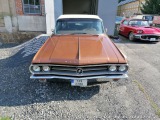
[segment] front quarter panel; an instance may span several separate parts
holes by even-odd
[[[128,25],[127,27],[126,34],[127,38],[132,31],[135,35],[136,31],[136,27]]]

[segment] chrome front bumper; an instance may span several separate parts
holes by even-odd
[[[153,42],[156,41],[154,42],[159,41],[160,41],[160,35],[160,34],[156,35],[158,34],[135,34],[134,37],[135,39],[139,39],[145,41],[152,41],[152,40],[148,38],[151,36],[155,36],[152,38],[157,37],[159,37],[159,38],[153,41]],[[147,36],[149,37],[145,39],[142,37],[147,37]]]
[[[30,78],[33,79],[64,79],[68,80],[77,79],[81,80],[86,79],[96,79],[100,78],[109,79],[123,79],[128,78],[128,75],[126,74],[122,74],[124,75],[115,75],[101,76],[97,76],[83,77],[77,77],[79,78],[75,77],[61,76],[47,75],[42,76],[38,75],[39,76],[35,75],[31,75]]]

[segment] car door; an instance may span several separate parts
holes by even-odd
[[[127,31],[128,27],[127,29],[128,24],[128,20],[125,20],[121,22],[120,28],[120,32],[121,34],[126,36],[127,35]]]
[[[128,23],[128,26],[127,35],[129,35],[129,33],[133,32],[134,33],[135,32],[137,28],[136,24],[138,23],[134,22],[134,20],[130,20]]]

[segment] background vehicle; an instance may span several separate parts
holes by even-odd
[[[154,16],[153,22],[153,26],[160,28],[160,16]]]
[[[140,19],[147,20],[149,23],[150,24],[154,23],[153,22],[153,20],[154,16],[152,15],[145,14],[141,15],[135,15],[130,18],[136,19]]]
[[[123,35],[130,38],[128,39],[132,41],[134,41],[132,40],[138,39],[146,41],[159,41],[160,39],[160,30],[159,28],[151,27],[148,22],[147,20],[137,19],[126,19],[122,21],[120,27],[119,34]]]

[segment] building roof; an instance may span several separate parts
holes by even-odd
[[[96,15],[92,15],[78,14],[68,14],[64,15],[59,16],[58,20],[59,19],[73,18],[86,18],[97,19],[101,20],[102,19],[98,16]]]
[[[138,1],[136,0],[124,0],[126,1],[122,1],[117,5],[120,6],[128,3]]]

